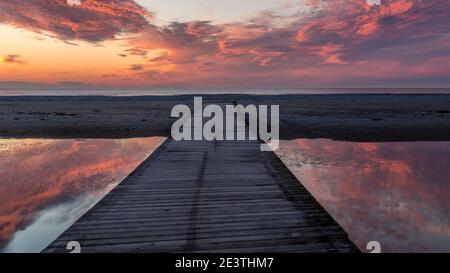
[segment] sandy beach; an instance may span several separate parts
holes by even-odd
[[[385,94],[369,95],[290,95],[272,96],[231,94],[229,95],[203,95],[204,104],[222,102],[263,105],[280,105],[280,129],[281,139],[312,138],[327,138],[337,140],[362,141],[411,141],[434,140],[450,140],[450,94],[418,95],[389,95]],[[193,95],[179,96],[112,97],[92,96],[21,96],[0,98],[0,137],[5,138],[128,138],[135,137],[168,136],[174,119],[169,117],[172,107],[177,104],[193,104]]]

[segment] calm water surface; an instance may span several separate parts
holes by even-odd
[[[333,141],[324,139],[312,140],[299,139],[291,141],[283,141],[277,153],[284,162],[304,185],[345,230],[361,250],[365,250],[367,242],[374,240],[380,242],[383,252],[450,252],[450,142],[377,143],[357,143]]]
[[[282,141],[277,153],[299,179],[347,232],[352,240],[364,251],[368,241],[380,241],[383,252],[450,252],[450,142],[378,143],[361,143],[341,142],[322,139],[314,140]],[[0,139],[0,252],[39,252],[75,221],[125,177],[162,142],[164,138],[145,138],[122,140],[84,140]]]
[[[118,140],[82,140],[0,139],[0,252],[39,252],[74,222],[134,169],[155,149],[159,146],[164,138],[149,138]]]

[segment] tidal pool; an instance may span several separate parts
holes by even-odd
[[[148,138],[113,140],[95,140],[91,139],[81,140],[16,139],[0,139],[0,252],[39,252],[74,222],[131,172],[163,142],[165,138],[157,137]]]
[[[368,241],[378,241],[381,245],[381,252],[450,252],[450,142],[355,143],[335,141],[324,139],[308,140],[304,138],[290,141],[282,141],[277,154],[303,184],[333,217],[348,233],[350,238],[362,251],[366,251]]]
[[[382,252],[450,252],[450,142],[434,142],[362,143],[342,142],[323,139],[311,140],[300,139],[291,141],[282,141],[277,154],[320,203],[348,233],[350,238],[364,252],[369,241],[379,241]],[[163,137],[116,140],[91,140],[0,139],[0,252],[39,252],[74,222],[133,170],[153,151],[163,142]]]

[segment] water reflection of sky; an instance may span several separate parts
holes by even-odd
[[[383,252],[450,252],[450,142],[380,143],[362,143],[340,142],[322,139],[316,140],[299,139],[292,141],[283,141],[277,153],[299,179],[343,227],[360,249],[365,250],[367,242],[373,240],[380,241]]]
[[[0,251],[13,252],[36,252],[40,251],[84,213],[106,193],[125,177],[162,142],[163,138],[153,138],[118,140],[50,140],[24,139],[20,140],[6,139],[0,139]]]

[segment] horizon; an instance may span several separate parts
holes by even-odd
[[[225,89],[238,90],[253,90],[257,89],[262,90],[272,90],[276,89],[287,90],[314,89],[450,89],[450,85],[379,85],[357,85],[353,86],[349,85],[321,85],[285,87],[279,86],[251,87],[221,86],[190,86],[164,85],[158,86],[144,85],[140,86],[126,85],[111,85],[68,81],[44,83],[43,82],[21,81],[0,81],[0,90],[9,90],[13,89],[22,90],[39,90],[39,88],[44,88],[50,90],[57,90],[64,89],[80,91],[90,88],[93,90],[102,90],[106,89],[121,90],[130,89],[141,90],[146,90],[151,89],[155,90],[162,89],[180,89],[221,90]]]
[[[200,96],[205,95],[256,95],[270,96],[283,95],[384,95],[438,95],[440,94],[445,95],[450,94],[450,87],[444,86],[343,86],[301,87],[295,88],[273,87],[246,88],[228,87],[192,87],[164,86],[121,86],[93,85],[69,82],[67,83],[45,84],[29,82],[0,82],[0,97],[17,96],[117,96],[124,97],[128,96],[132,97],[139,96],[173,96],[196,95]]]
[[[450,88],[450,28],[449,23],[450,3],[445,1],[391,0],[381,1],[381,5],[369,5],[366,0],[334,1],[286,0],[245,1],[237,10],[238,1],[212,1],[199,0],[188,3],[182,0],[124,1],[113,0],[106,3],[96,0],[55,0],[51,6],[44,0],[22,1],[15,0],[0,2],[0,36],[7,37],[0,46],[0,90],[21,86],[26,89],[47,88],[80,88],[93,87],[119,89],[177,88],[182,89],[242,89],[380,88]]]

